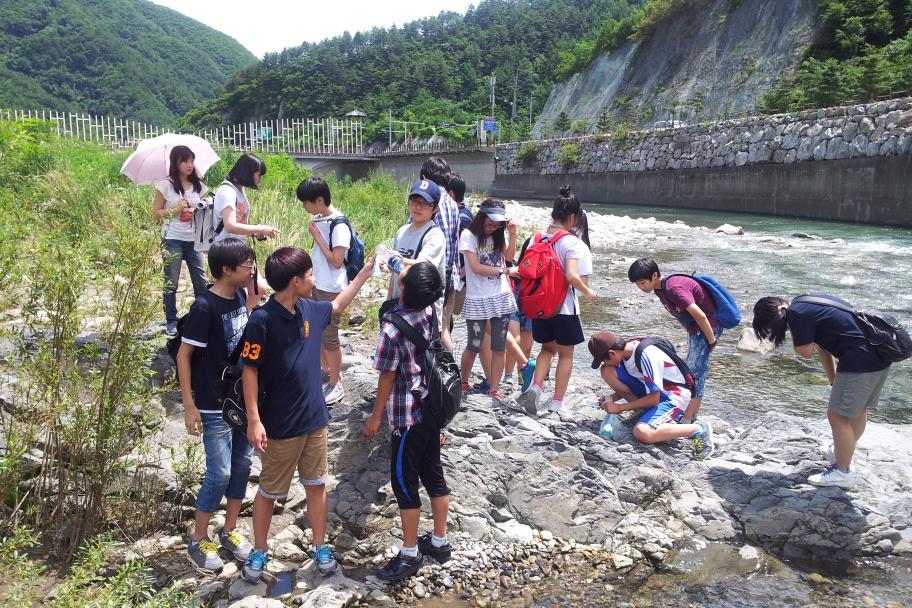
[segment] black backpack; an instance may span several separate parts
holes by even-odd
[[[679,370],[684,378],[684,383],[674,382],[670,380],[665,380],[670,384],[687,388],[693,395],[696,387],[696,380],[694,375],[687,364],[677,353],[671,342],[666,339],[657,337],[650,337],[641,339],[635,350],[634,359],[638,371],[642,374],[642,369],[640,361],[643,350],[649,346],[654,346],[658,348],[672,360]]]
[[[176,365],[176,358],[181,345],[183,332],[189,314],[189,310],[177,320],[176,327],[176,332],[174,336],[167,339],[166,344],[166,351]],[[195,349],[192,361],[197,361],[197,357],[200,357],[200,349]],[[204,294],[197,297],[208,297],[210,284]]]
[[[851,313],[860,326],[868,342],[873,348],[878,357],[889,363],[900,362],[912,356],[912,337],[896,318],[889,314],[878,310],[859,311],[850,305],[846,305],[830,299],[806,295],[802,295],[795,298],[792,303],[808,303],[836,308]]]
[[[349,228],[351,235],[350,245],[347,250],[344,262],[348,279],[350,282],[354,279],[364,266],[364,252],[365,248],[364,244],[355,231],[348,219],[344,216],[337,216],[331,220],[329,228],[329,249],[333,250],[332,239],[332,234],[335,227],[340,224],[344,224]]]
[[[428,388],[428,396],[421,400],[421,409],[424,420],[438,430],[443,429],[458,412],[462,399],[460,370],[452,354],[440,341],[435,313],[432,319],[432,338],[429,342],[401,316],[395,312],[389,312],[386,317],[416,347],[419,357],[423,357],[422,364]]]

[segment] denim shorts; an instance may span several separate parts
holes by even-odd
[[[196,500],[196,508],[201,512],[212,513],[218,509],[223,496],[229,499],[244,499],[251,466],[252,449],[244,432],[234,429],[223,420],[221,413],[202,413],[201,415],[203,429],[202,433],[206,464],[206,472]]]
[[[709,344],[702,332],[689,335],[688,342],[688,350],[686,362],[692,373],[694,374],[696,386],[693,397],[702,397],[704,394],[704,390],[706,379],[710,365],[711,351]],[[717,340],[723,334],[721,327],[713,327],[714,333]]]

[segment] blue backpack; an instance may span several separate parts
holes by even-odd
[[[364,244],[355,231],[348,219],[342,215],[332,219],[329,228],[329,249],[333,250],[332,239],[332,234],[335,227],[339,224],[344,224],[349,228],[351,235],[351,241],[344,260],[347,276],[349,281],[353,280],[358,274],[364,266],[364,252],[365,248]]]
[[[697,274],[693,275],[681,274],[672,274],[662,279],[662,287],[664,291],[667,280],[675,276],[685,276],[695,280],[709,293],[716,305],[715,318],[723,329],[737,327],[741,321],[741,315],[735,300],[728,290],[713,277],[709,275]]]

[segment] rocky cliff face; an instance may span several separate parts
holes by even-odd
[[[636,127],[652,126],[655,121],[678,119],[690,122],[708,120],[753,111],[759,98],[774,86],[781,76],[796,69],[805,50],[815,36],[819,13],[818,0],[715,0],[702,8],[676,15],[659,25],[647,41],[629,43],[595,60],[586,70],[555,86],[533,131],[535,137],[549,131],[560,112],[565,112],[573,120],[586,120],[592,129],[603,110],[608,109],[614,122],[624,122]]]

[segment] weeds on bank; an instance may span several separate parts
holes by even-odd
[[[159,450],[154,445],[157,418],[150,406],[161,389],[153,380],[150,364],[162,344],[155,327],[161,320],[161,258],[159,228],[151,221],[151,188],[136,188],[118,172],[128,153],[113,152],[92,144],[58,140],[42,121],[0,122],[0,273],[9,278],[5,292],[7,306],[0,314],[3,374],[0,378],[0,555],[8,557],[0,565],[0,583],[8,600],[30,589],[8,583],[38,577],[42,568],[25,556],[34,543],[74,568],[54,592],[52,605],[171,605],[168,593],[156,594],[146,565],[132,562],[116,568],[101,568],[112,545],[94,540],[113,531],[116,539],[130,540],[170,524],[182,498],[199,480],[198,456],[179,449],[173,467],[179,479],[169,495],[155,472]],[[294,195],[297,184],[309,174],[286,156],[263,155],[269,170],[259,189],[251,194],[254,222],[272,224],[282,232],[279,240],[256,244],[261,261],[277,245],[311,246],[307,215]],[[332,185],[334,200],[351,220],[370,251],[380,242],[391,237],[407,218],[406,188],[387,175],[373,174],[368,180]],[[206,175],[208,185],[216,187],[238,155],[229,154]],[[377,312],[368,308],[366,327],[369,331]]]

